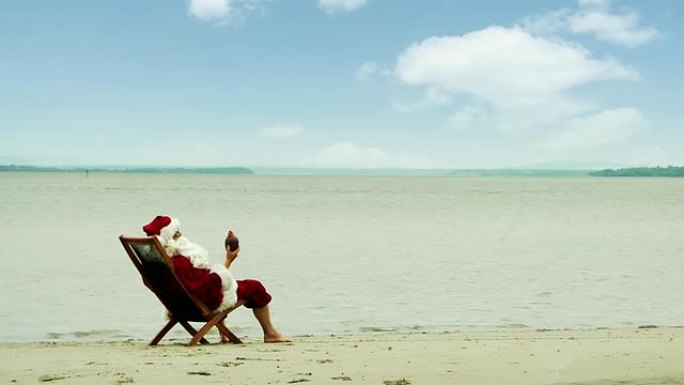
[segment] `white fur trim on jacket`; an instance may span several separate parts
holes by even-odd
[[[238,300],[237,295],[237,282],[234,278],[230,272],[225,266],[221,264],[216,264],[218,265],[212,266],[211,271],[219,275],[222,282],[223,298],[222,302],[217,309],[213,310],[216,313],[232,307],[236,304]]]
[[[194,268],[205,269],[210,268],[208,253],[204,248],[197,244],[192,242],[186,236],[182,236],[177,239],[171,239],[166,242],[165,247],[167,253],[171,256],[181,255],[189,259]]]

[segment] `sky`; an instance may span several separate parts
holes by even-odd
[[[518,0],[70,0],[5,0],[0,8],[0,164],[225,167],[419,168],[610,167],[684,165],[684,48],[684,2],[673,0]]]

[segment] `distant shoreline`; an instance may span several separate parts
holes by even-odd
[[[194,173],[207,174],[226,174],[255,175],[254,171],[246,168],[238,167],[200,167],[196,168],[186,167],[51,167],[35,166],[13,165],[0,165],[0,172],[55,172],[104,173],[177,173],[190,174]]]
[[[206,174],[253,175],[293,176],[408,176],[441,177],[564,177],[684,177],[684,167],[671,166],[665,167],[643,167],[595,170],[587,169],[543,169],[533,168],[529,169],[517,168],[483,169],[403,169],[381,168],[356,169],[348,168],[264,168],[258,167],[253,169],[242,167],[159,167],[137,166],[98,166],[94,167],[82,166],[68,167],[13,165],[0,165],[0,172],[37,172],[58,173],[62,172],[79,173],[105,173]]]
[[[0,165],[0,172],[37,172],[58,173],[63,172],[82,173],[150,173],[213,174],[260,175],[291,176],[413,176],[436,177],[587,177],[592,170],[546,169],[409,169],[375,168],[363,169],[341,168],[256,168],[252,169],[241,167],[156,167],[134,166],[104,166],[90,167],[86,166],[64,167],[17,165]]]

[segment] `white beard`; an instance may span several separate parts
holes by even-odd
[[[190,241],[187,237],[182,236],[177,239],[169,239],[164,246],[167,252],[171,256],[175,256],[180,255],[188,258],[193,266],[196,268],[209,268],[210,266],[208,255],[208,252],[201,246]]]

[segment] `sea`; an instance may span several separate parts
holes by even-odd
[[[231,269],[235,277],[260,279],[274,298],[270,306],[274,325],[284,334],[295,337],[374,333],[611,328],[684,325],[684,179],[669,178],[374,176],[176,174],[92,173],[0,173],[0,232],[2,266],[0,278],[0,342],[150,340],[165,322],[162,305],[144,285],[117,238],[121,235],[141,236],[141,227],[158,214],[179,218],[185,236],[206,248],[215,263],[222,262],[224,235],[231,228],[241,240],[241,253]],[[240,308],[229,315],[228,324],[239,336],[261,338],[261,330],[249,309]],[[178,327],[171,332],[171,338],[186,338],[185,331]]]

